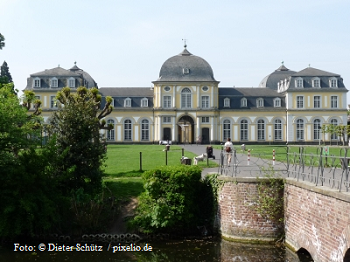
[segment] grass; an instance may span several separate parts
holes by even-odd
[[[181,165],[182,150],[182,146],[172,145],[169,152],[164,151],[165,146],[155,145],[108,145],[107,150],[107,159],[105,163],[105,171],[104,184],[110,189],[117,200],[126,201],[133,197],[137,197],[144,191],[143,186],[143,181],[141,177],[143,172],[157,167],[166,165],[166,153],[168,158],[167,163],[170,166]],[[185,150],[183,155],[191,159],[196,155],[193,153]],[[206,162],[199,162],[198,165],[203,168],[208,166]],[[214,167],[218,165],[213,161],[209,161],[209,167]],[[140,152],[142,157],[142,165],[140,165]]]
[[[246,151],[241,150],[241,145],[235,145],[237,153],[241,153],[248,154],[248,150],[250,150],[250,155],[253,157],[259,157],[265,159],[272,159],[273,151],[275,149],[275,160],[282,162],[287,162],[287,146],[281,145],[246,145]],[[305,165],[318,165],[318,162],[320,154],[320,146],[313,145],[290,145],[288,153],[289,161],[299,162],[299,150],[301,146],[303,147],[303,153],[305,156]],[[331,158],[333,155],[335,159],[334,166],[341,166],[339,158],[343,158],[345,155],[345,149],[350,147],[339,146],[335,146],[321,145],[322,147],[327,146],[329,150],[329,154],[327,158],[324,154],[323,157],[325,163],[331,164]],[[223,147],[220,145],[214,145],[213,147],[217,149],[221,149]],[[350,150],[346,153],[346,157],[350,157]]]

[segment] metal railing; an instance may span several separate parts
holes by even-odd
[[[248,155],[240,153],[235,150],[231,153],[227,153],[222,150],[220,156],[219,168],[218,173],[225,176],[237,177],[250,176],[257,177],[272,172],[282,177],[291,177],[301,181],[309,182],[317,186],[324,186],[341,191],[349,192],[350,187],[349,174],[350,170],[349,166],[350,162],[348,155],[349,147],[339,147],[339,156],[327,154],[326,147],[321,146],[313,147],[315,152],[311,153],[307,153],[305,149],[311,146],[287,146],[286,151],[282,161],[275,161],[275,156],[270,155],[256,154]],[[231,154],[231,163],[227,162]]]

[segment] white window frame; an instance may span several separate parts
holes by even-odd
[[[107,134],[106,137],[107,141],[115,141],[115,121],[112,119],[108,119],[107,122],[107,127],[109,124],[113,124],[113,129],[109,130],[107,130]]]
[[[230,107],[230,98],[225,98],[224,101],[224,107]]]
[[[247,97],[246,99],[245,97],[241,99],[241,107],[247,107]]]
[[[227,119],[226,118],[223,122],[223,140],[225,141],[229,138],[231,138],[231,121]]]
[[[264,99],[262,98],[258,98],[256,101],[256,106],[259,108],[264,107]]]
[[[315,108],[320,108],[322,107],[321,102],[321,97],[320,95],[317,95],[315,96],[314,97],[313,107]],[[318,99],[318,100],[316,99],[317,97]]]
[[[265,121],[263,119],[259,119],[257,122],[257,135],[258,141],[264,141],[265,139]]]
[[[57,109],[57,107],[58,109],[57,104],[59,102],[55,101],[55,96],[50,96],[50,108]]]
[[[304,126],[305,124],[303,119],[297,119],[296,122],[296,138],[299,142],[299,140],[304,140]]]
[[[282,140],[282,121],[279,119],[275,119],[274,122],[274,140]]]
[[[330,98],[330,102],[331,108],[338,108],[338,96],[331,96]]]
[[[210,121],[209,116],[202,116],[201,118],[201,122],[204,123],[210,123]]]
[[[210,100],[208,95],[205,95],[201,96],[201,108],[210,108]]]
[[[149,120],[147,119],[143,119],[141,122],[141,141],[149,141],[149,136],[150,138],[149,133],[150,133],[149,126],[150,128]]]
[[[67,81],[67,86],[71,88],[75,88],[76,86],[76,79],[72,77],[70,77]]]
[[[148,107],[148,99],[146,98],[142,98],[141,101],[141,107]]]
[[[171,117],[169,116],[163,116],[163,123],[171,123]]]
[[[274,101],[274,107],[281,107],[281,98],[275,98]]]
[[[321,88],[321,82],[320,78],[316,77],[315,76],[312,80],[312,87],[317,88]]]
[[[124,107],[131,107],[131,98],[125,98],[124,101]]]
[[[172,97],[167,95],[168,96],[163,96],[163,108],[171,108],[172,104]]]
[[[339,138],[336,132],[335,132],[331,134],[331,140],[338,140]],[[336,119],[331,119],[330,124],[334,126],[338,126],[338,120]]]
[[[53,88],[57,88],[58,86],[58,79],[55,77],[54,77],[50,79],[50,87]]]
[[[338,88],[338,81],[336,77],[331,77],[329,80],[329,87],[332,88]]]
[[[303,88],[303,78],[299,77],[295,79],[295,87],[298,88]]]
[[[40,88],[41,86],[41,79],[37,77],[33,79],[33,88]]]
[[[296,95],[296,108],[301,109],[305,108],[304,107],[304,96],[302,96],[298,95],[297,97]]]
[[[187,87],[183,89],[182,88],[181,95],[181,108],[192,108],[192,94],[191,90]]]
[[[123,123],[124,131],[124,141],[132,141],[132,133],[133,125],[131,120],[130,119],[126,119],[126,121],[125,119]]]
[[[244,119],[240,121],[240,137],[241,141],[248,141],[248,133],[249,135],[248,130],[249,130],[248,121],[245,119]]]

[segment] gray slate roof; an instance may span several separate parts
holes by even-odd
[[[202,58],[197,56],[193,55],[185,48],[180,54],[172,57],[166,60],[162,66],[160,70],[159,77],[155,82],[164,81],[178,82],[189,81],[213,81],[217,82],[214,77],[213,71],[209,63]],[[184,69],[189,69],[189,74],[184,73]]]
[[[276,90],[279,88],[278,87],[277,83],[292,75],[296,73],[295,71],[290,70],[283,65],[280,66],[280,67],[270,74],[268,75],[260,82],[259,87],[267,88],[269,89]]]
[[[99,89],[99,91],[103,96],[122,97],[152,97],[153,99],[153,89],[150,89],[150,87],[104,87]]]

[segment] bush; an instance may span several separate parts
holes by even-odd
[[[167,166],[148,171],[143,174],[145,192],[141,194],[138,209],[137,207],[136,215],[132,223],[135,226],[139,227],[141,231],[146,233],[167,232],[179,232],[183,231],[190,232],[197,230],[197,226],[203,225],[205,218],[200,214],[213,214],[210,212],[201,210],[203,201],[199,199],[213,199],[205,197],[212,194],[210,191],[211,187],[207,187],[205,183],[201,180],[201,169],[197,166]],[[211,209],[213,205],[210,203],[205,203],[206,208]]]

